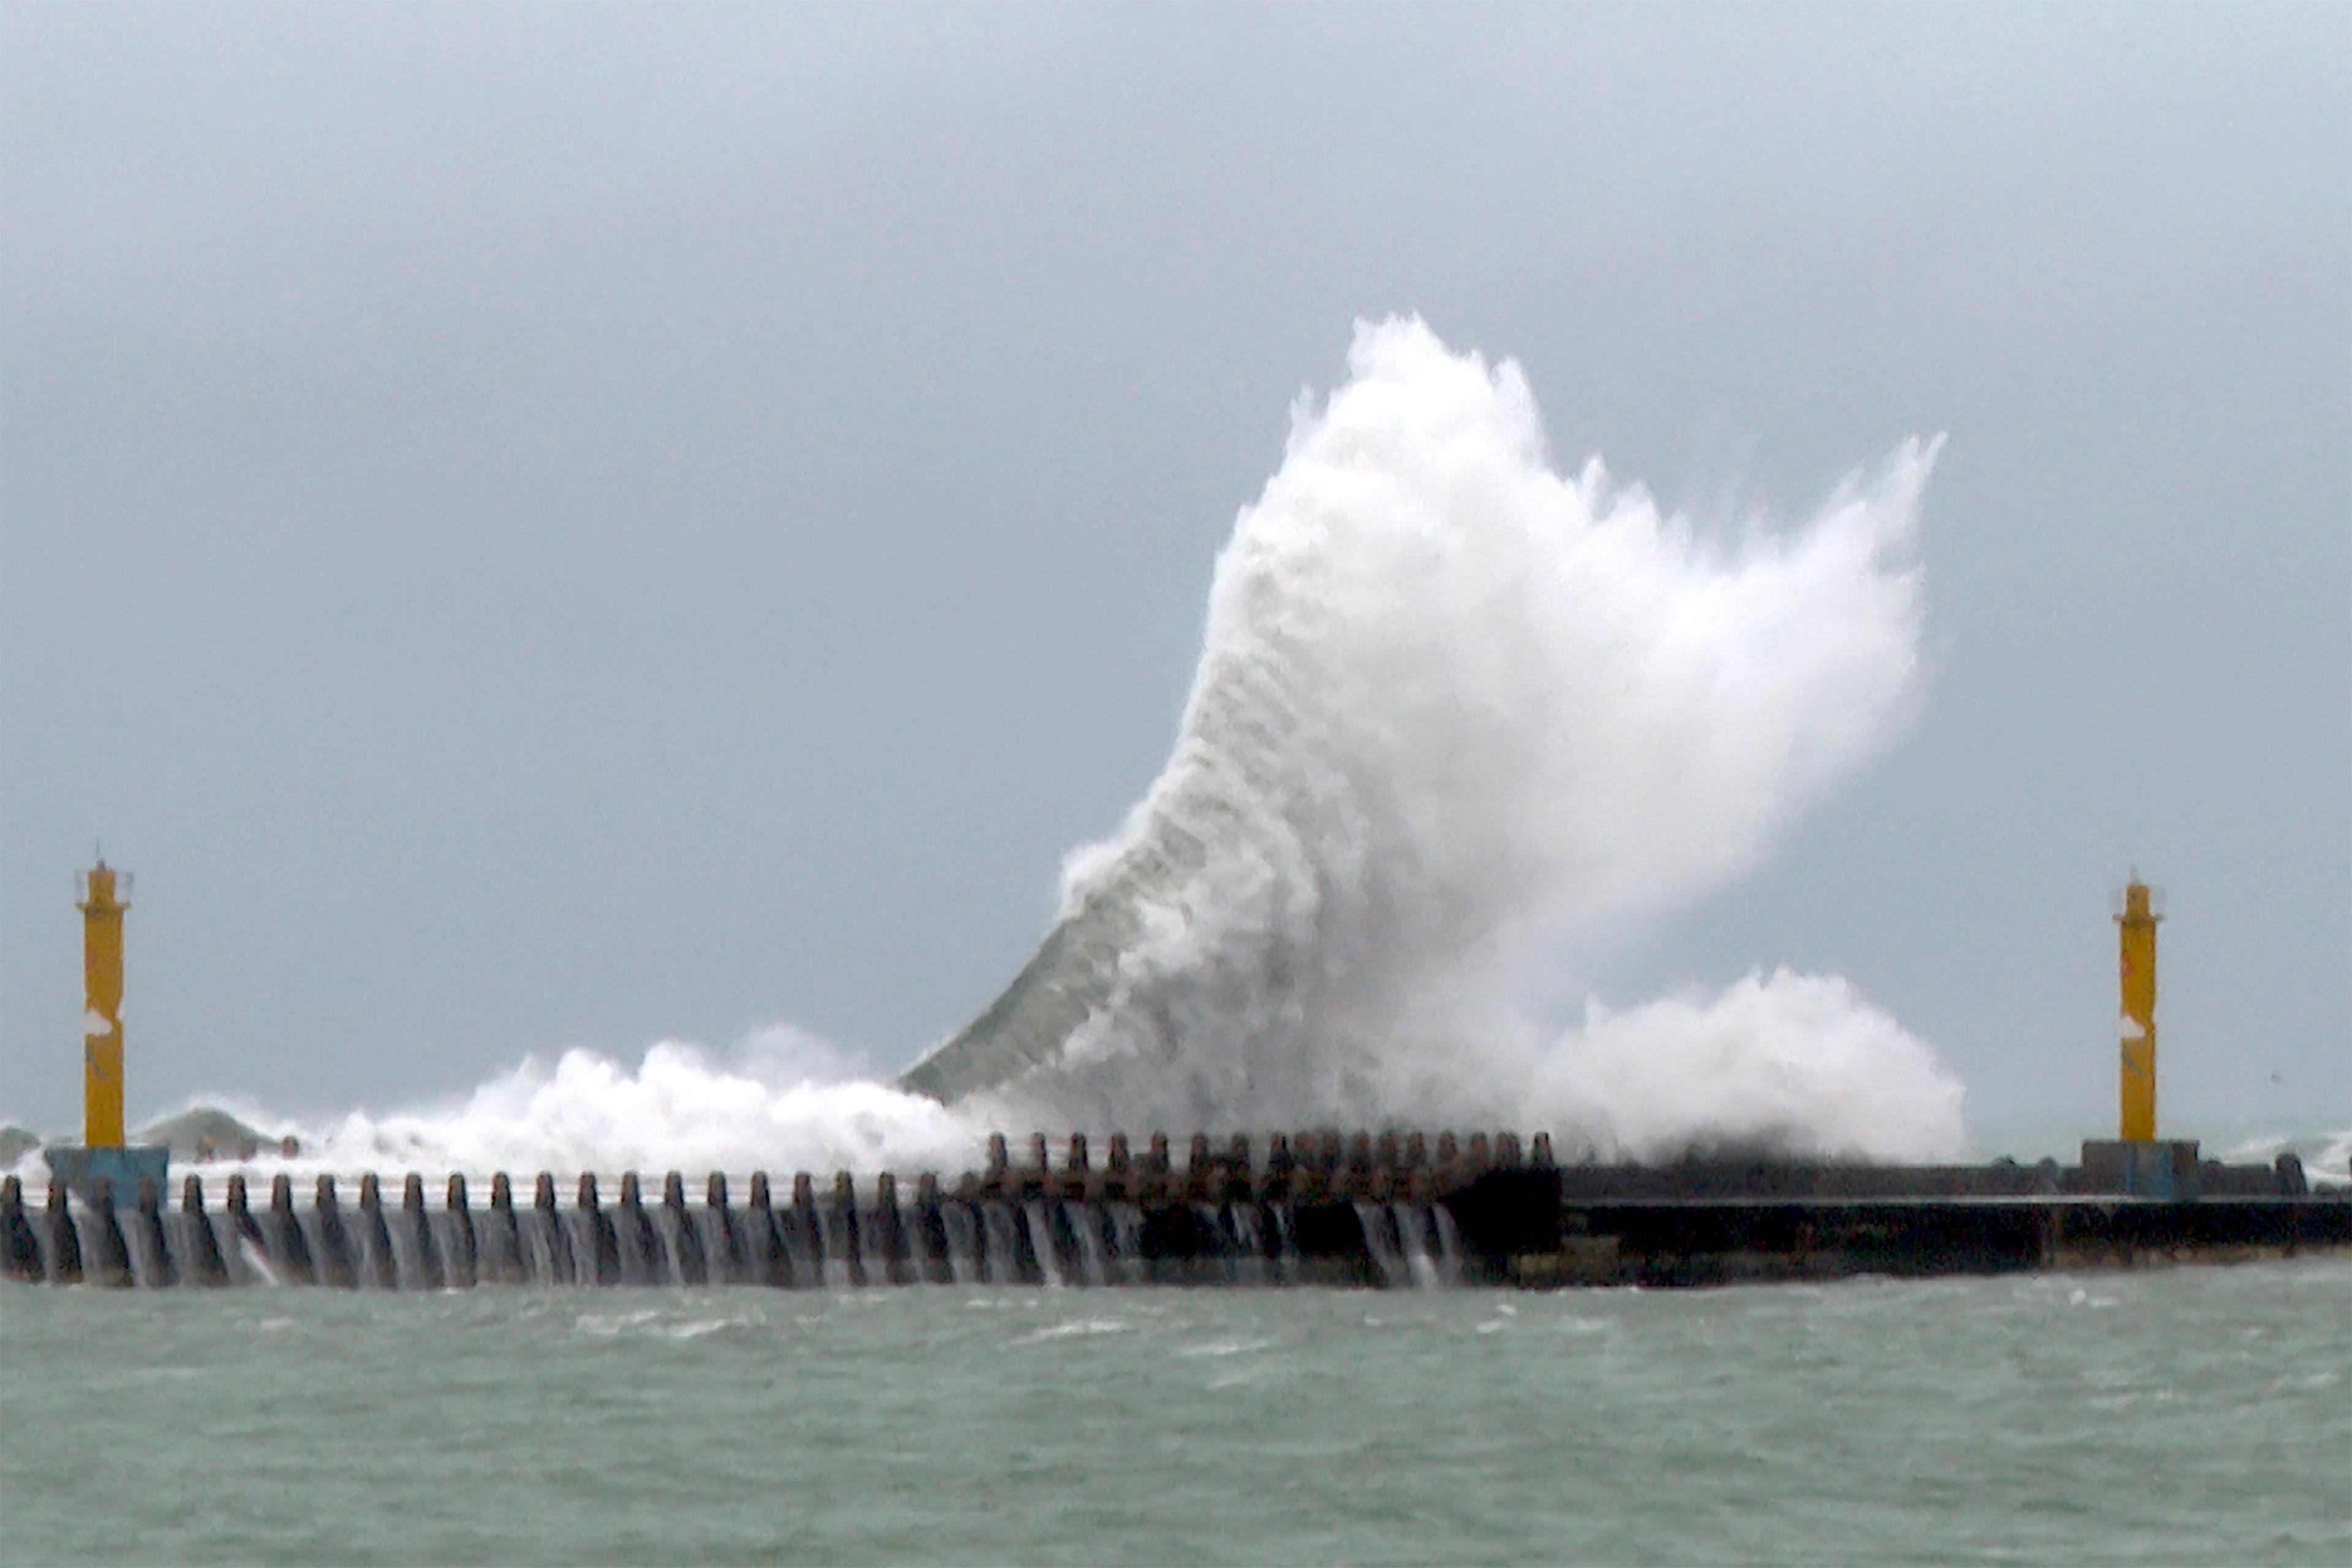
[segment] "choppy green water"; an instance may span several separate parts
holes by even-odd
[[[1654,1294],[883,1290],[845,1294],[499,1291],[411,1298],[297,1291],[0,1290],[1,1555],[7,1562],[2352,1562],[2352,1264],[2315,1262],[2224,1269]]]

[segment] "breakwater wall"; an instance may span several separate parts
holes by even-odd
[[[0,1269],[18,1281],[148,1288],[266,1284],[403,1290],[523,1286],[766,1287],[1234,1285],[1363,1287],[1679,1285],[2242,1259],[2352,1247],[2352,1192],[2312,1194],[2292,1155],[2269,1167],[2196,1163],[2183,1195],[2151,1198],[2117,1191],[2099,1163],[1891,1168],[1726,1155],[1649,1167],[1557,1163],[1548,1136],[1307,1132],[1267,1139],[1193,1137],[1180,1161],[1160,1134],[1138,1150],[1116,1135],[1097,1165],[1083,1135],[1071,1137],[1058,1163],[1039,1134],[1018,1163],[1002,1136],[991,1140],[986,1169],[956,1178],[794,1174],[781,1190],[761,1172],[740,1183],[668,1173],[651,1189],[638,1175],[426,1180],[409,1173],[392,1194],[376,1176],[271,1179],[266,1192],[232,1174],[215,1196],[198,1174],[182,1179],[176,1205],[153,1185],[81,1199],[57,1184],[36,1205],[15,1176],[0,1183]]]

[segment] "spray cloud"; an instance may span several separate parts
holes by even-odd
[[[1927,1049],[1837,982],[1755,976],[1704,1008],[1688,1001],[1619,1015],[1549,1043],[1512,1002],[1529,960],[1680,907],[1750,867],[1780,826],[1889,739],[1914,689],[1921,598],[1912,533],[1934,449],[1908,442],[1873,474],[1851,478],[1804,528],[1716,541],[1591,462],[1572,479],[1554,471],[1532,395],[1517,365],[1453,353],[1418,320],[1359,325],[1346,384],[1322,406],[1301,403],[1281,468],[1238,520],[1213,584],[1203,655],[1171,759],[1117,836],[1069,858],[1060,921],[1028,969],[976,1023],[908,1077],[992,1090],[995,1112],[1076,1123],[1260,1128],[1309,1121],[1562,1121],[1602,1148],[1652,1151],[1678,1138],[1752,1136],[1885,1156],[1957,1146],[1960,1091]],[[1611,1095],[1587,1091],[1576,1063],[1616,1065]]]
[[[1838,979],[1775,973],[1617,1012],[1592,1003],[1582,1023],[1557,1036],[1520,1005],[1530,967],[1685,906],[1751,867],[1781,826],[1890,739],[1913,696],[1922,602],[1913,529],[1934,447],[1908,442],[1793,530],[1714,537],[1590,461],[1571,479],[1556,471],[1521,369],[1452,352],[1417,320],[1358,325],[1347,380],[1324,404],[1300,403],[1281,468],[1239,519],[1215,570],[1202,658],[1171,758],[1117,835],[1069,857],[1059,920],[1030,965],[977,1021],[907,1076],[952,1107],[755,1043],[729,1064],[681,1045],[656,1046],[634,1073],[584,1050],[514,1069],[442,1110],[311,1129],[315,1161],[536,1168],[953,1165],[990,1126],[1263,1131],[1305,1124],[1518,1125],[1606,1153],[1659,1156],[1696,1141],[1748,1140],[1889,1159],[1948,1154],[1961,1143],[1960,1088],[1926,1047]]]

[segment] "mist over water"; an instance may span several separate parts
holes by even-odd
[[[1264,1131],[1306,1124],[1505,1125],[1552,1131],[1564,1151],[1649,1157],[1721,1139],[1880,1158],[1940,1157],[1962,1146],[1961,1087],[1927,1047],[1841,978],[1775,971],[1630,1006],[1594,1002],[1565,1031],[1531,1007],[1538,975],[1575,972],[1586,947],[1664,921],[1755,866],[1782,827],[1890,742],[1915,701],[1922,595],[1914,531],[1935,447],[1915,441],[1843,481],[1809,521],[1701,526],[1589,460],[1571,476],[1555,469],[1533,395],[1518,365],[1452,352],[1418,320],[1358,325],[1345,383],[1322,403],[1301,399],[1280,469],[1240,516],[1216,566],[1200,666],[1171,760],[1115,835],[1073,852],[1063,868],[1061,917],[1033,963],[950,1049],[1008,1079],[951,1109],[889,1086],[807,1036],[779,1029],[719,1055],[666,1042],[632,1068],[584,1049],[524,1062],[450,1105],[298,1127],[244,1105],[248,1121],[304,1137],[303,1164],[515,1169],[951,1167],[971,1162],[987,1128]]]

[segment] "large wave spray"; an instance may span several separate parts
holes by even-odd
[[[1912,531],[1933,448],[1908,443],[1796,528],[1707,533],[1591,461],[1571,479],[1552,468],[1536,405],[1518,366],[1452,353],[1417,320],[1358,326],[1347,381],[1324,405],[1300,404],[1281,468],[1239,521],[1216,568],[1202,657],[1171,759],[1117,835],[1068,858],[1060,917],[1033,962],[986,1013],[905,1078],[935,1099],[852,1078],[790,1037],[752,1042],[730,1058],[665,1044],[633,1071],[583,1050],[515,1069],[439,1110],[310,1125],[305,1163],[527,1169],[922,1167],[969,1164],[987,1127],[1259,1131],[1304,1124],[1516,1125],[1603,1153],[1658,1156],[1700,1142],[1752,1142],[1885,1158],[1942,1156],[1961,1145],[1960,1088],[1923,1044],[1837,979],[1777,973],[1616,1012],[1596,1003],[1562,1036],[1525,1007],[1532,970],[1687,903],[1750,867],[1783,824],[1889,739],[1913,694],[1922,600]]]
[[[1513,1003],[1529,959],[1681,905],[1750,866],[1780,825],[1888,738],[1913,687],[1921,604],[1912,525],[1933,449],[1909,443],[1795,531],[1710,538],[1591,462],[1572,479],[1552,469],[1536,405],[1519,367],[1453,353],[1417,320],[1359,326],[1348,381],[1322,407],[1300,405],[1282,468],[1239,520],[1214,576],[1203,657],[1172,757],[1119,834],[1067,862],[1061,920],[1006,995],[906,1079],[937,1094],[992,1091],[995,1112],[1096,1126],[1267,1127],[1306,1121],[1563,1121],[1600,1148],[1649,1151],[1697,1137],[1759,1138],[1881,1155],[1938,1153],[1959,1144],[1959,1089],[1925,1047],[1838,983],[1782,974],[1744,981],[1710,1005],[1685,1001],[1611,1016],[1549,1043]]]

